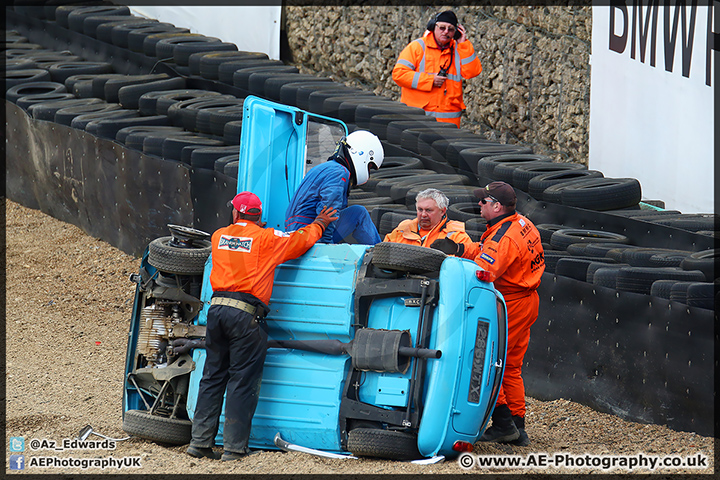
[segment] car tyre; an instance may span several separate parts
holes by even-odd
[[[149,244],[148,257],[148,263],[159,270],[168,273],[183,275],[198,275],[203,273],[205,263],[211,252],[211,243],[206,240],[200,240],[195,242],[201,248],[186,248],[176,247],[169,244],[171,236],[157,238]]]
[[[151,414],[147,411],[143,410],[129,410],[125,412],[122,429],[126,432],[131,435],[162,443],[176,445],[181,445],[188,444],[191,439],[191,435],[192,421],[174,418],[169,418]]]
[[[414,460],[422,457],[418,450],[417,443],[417,436],[411,433],[373,428],[355,428],[348,433],[348,450],[352,453],[359,456],[376,457],[394,460]]]
[[[380,242],[374,246],[373,253],[372,263],[381,269],[401,271],[411,273],[422,274],[439,271],[442,263],[447,257],[444,253],[434,249],[415,245],[402,244],[390,242]]]

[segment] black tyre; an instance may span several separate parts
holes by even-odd
[[[555,274],[573,278],[580,281],[587,282],[587,273],[589,265],[593,263],[599,263],[596,258],[584,257],[577,257],[572,256],[568,257],[563,257],[559,258],[555,267],[554,272]],[[614,260],[608,259],[606,263],[610,264],[615,263]]]
[[[476,171],[479,176],[495,180],[497,177],[494,170],[500,165],[527,165],[527,162],[538,161],[545,163],[551,163],[552,159],[548,157],[539,155],[529,154],[502,153],[490,156],[484,156],[477,160]]]
[[[238,51],[237,46],[233,43],[227,42],[223,42],[219,39],[215,41],[212,37],[207,37],[209,41],[199,41],[181,44],[177,45],[173,51],[173,59],[176,64],[182,66],[188,66],[190,56],[197,53],[215,51]]]
[[[226,84],[233,85],[233,77],[235,72],[243,68],[249,68],[267,66],[286,66],[281,60],[259,59],[240,59],[236,60],[226,61],[218,65],[217,70],[217,80]]]
[[[53,82],[26,82],[13,86],[7,90],[5,98],[9,101],[16,103],[19,98],[29,95],[48,94],[67,93],[67,90],[64,84]]]
[[[222,94],[218,92],[208,90],[192,89],[187,89],[183,90],[171,90],[157,95],[154,100],[156,113],[159,114],[164,115],[168,114],[169,108],[174,104],[185,101],[202,97],[211,98],[222,98]],[[147,100],[152,103],[152,96]]]
[[[480,211],[481,207],[475,202],[465,202],[452,204],[448,207],[447,214],[448,218],[452,220],[462,221],[465,222],[474,219],[481,218]]]
[[[128,86],[144,84],[161,80],[166,80],[170,78],[167,74],[150,74],[146,75],[132,75],[116,78],[108,78],[103,85],[103,98],[107,101],[113,103],[120,103],[119,92],[121,88]],[[94,84],[92,88],[96,88]],[[178,87],[170,87],[174,89]]]
[[[157,238],[149,244],[148,259],[148,263],[161,271],[174,274],[187,275],[197,275],[203,273],[205,263],[211,252],[211,244],[208,240],[197,241],[196,244],[202,246],[199,248],[182,248],[173,246],[169,244],[171,236]]]
[[[534,160],[519,161],[510,163],[503,163],[496,165],[493,171],[493,178],[496,180],[505,182],[512,185],[517,188],[517,186],[513,183],[514,181],[515,170],[522,166],[528,167],[533,166],[543,166],[546,164],[550,163],[549,159],[544,161]]]
[[[225,171],[225,166],[229,163],[234,161],[238,161],[238,155],[229,155],[217,159],[214,163],[213,167],[215,171],[222,173]]]
[[[472,182],[469,178],[463,175],[451,174],[441,174],[437,173],[395,180],[386,195],[392,198],[395,202],[403,203],[408,192],[414,188],[421,186],[428,188],[436,188],[441,190],[445,186],[453,186],[468,185]]]
[[[512,185],[517,188],[528,193],[530,179],[543,174],[582,170],[587,170],[587,166],[577,163],[565,163],[544,162],[537,164],[520,165],[512,171]]]
[[[390,242],[382,242],[377,244],[373,248],[373,252],[372,263],[377,267],[388,270],[393,270],[411,273],[422,274],[440,271],[441,263],[448,257],[444,253],[434,249],[413,245],[409,245]]]
[[[550,244],[551,238],[554,232],[559,230],[568,228],[569,227],[559,224],[539,224],[535,226],[540,234],[542,243]]]
[[[622,255],[622,262],[627,263],[632,266],[645,267],[679,267],[683,259],[690,255],[693,252],[679,250],[675,250],[655,248],[638,248],[625,250]]]
[[[97,104],[108,105],[100,99],[84,99],[73,98],[69,99],[56,101],[36,103],[28,108],[28,112],[37,120],[55,121],[56,112],[66,107],[81,106],[91,104]]]
[[[625,249],[630,248],[634,246],[626,244],[609,242],[610,243],[588,243],[585,248],[584,255],[598,257],[605,257],[608,251],[615,249]]]
[[[177,34],[177,35],[190,33],[190,30],[186,28],[176,27],[171,24],[162,22],[158,22],[150,26],[146,26],[141,28],[133,29],[127,32],[127,48],[134,52],[141,53],[145,53],[144,46],[146,38],[158,34]],[[159,38],[154,38],[151,40],[152,44],[152,55],[148,55],[154,57],[154,44],[161,39]],[[147,49],[151,49],[149,45]]]
[[[192,167],[199,168],[214,169],[215,163],[218,159],[229,156],[235,160],[239,158],[239,145],[229,145],[231,146],[211,147],[199,148],[192,151],[190,158],[190,164]]]
[[[615,289],[617,288],[617,278],[620,268],[625,268],[618,265],[611,266],[604,266],[595,270],[592,277],[592,283],[595,285]],[[588,266],[588,276],[591,274]]]
[[[136,110],[125,110],[129,112],[135,112],[135,115],[99,120],[92,122],[86,126],[86,131],[92,133],[97,136],[114,140],[118,131],[129,126],[168,126],[168,120],[166,116],[162,116],[140,117]],[[90,128],[92,123],[95,123],[96,127]]]
[[[688,306],[709,309],[714,309],[715,305],[715,298],[717,291],[717,287],[715,283],[703,282],[696,282],[698,283],[693,283],[688,286],[686,297]]]
[[[679,214],[681,215],[673,216],[660,217],[657,219],[646,218],[646,220],[659,224],[682,229],[694,232],[701,231],[714,230],[719,218],[714,214]]]
[[[607,262],[599,258],[598,261],[594,261],[588,264],[586,275],[586,282],[593,284],[595,283],[594,279],[594,275],[596,271],[602,268],[611,268],[618,269],[621,267],[630,266],[626,264],[616,263],[611,259],[607,259],[610,263]],[[615,288],[615,275],[612,278],[612,288]]]
[[[387,171],[391,169],[424,169],[423,164],[420,158],[408,156],[409,157],[401,156],[386,156],[383,161],[382,166],[377,173]]]
[[[48,69],[53,82],[64,83],[70,76],[82,74],[91,74],[95,75],[112,73],[113,69],[111,64],[106,62],[95,62],[82,61],[78,62],[61,62],[51,65]]]
[[[644,294],[650,294],[652,283],[657,280],[665,279],[694,282],[700,282],[705,279],[701,271],[685,271],[679,268],[627,267],[623,267],[618,272],[616,289],[620,290]]]
[[[237,179],[239,166],[239,161],[237,160],[226,162],[223,172],[225,175],[234,179]]]
[[[185,77],[174,77],[145,83],[123,86],[118,91],[118,99],[123,108],[130,109],[139,109],[139,100],[146,93],[176,89],[184,89],[186,85]],[[155,116],[155,113],[150,114]]]
[[[715,267],[716,262],[720,256],[720,249],[710,249],[708,250],[693,253],[684,259],[683,260],[680,265],[683,270],[700,270],[705,276],[705,281],[712,282],[716,278]]]
[[[397,227],[401,221],[408,219],[416,218],[416,212],[408,210],[400,204],[393,204],[403,208],[398,211],[387,212],[383,213],[378,223],[378,231],[381,237],[389,233]]]
[[[671,291],[671,286],[678,282],[675,280],[656,280],[651,284],[650,295],[666,299],[670,299]]]
[[[20,84],[34,82],[46,82],[52,80],[49,73],[46,69],[31,68],[26,69],[21,69],[6,71],[5,74],[5,88],[8,89]]]
[[[222,64],[233,61],[244,60],[269,60],[267,53],[257,52],[237,51],[237,49],[233,50],[225,47],[215,50],[192,53],[188,58],[188,67],[192,75],[199,75],[205,78],[213,80],[218,80],[219,68]]]
[[[122,429],[131,435],[162,443],[176,445],[181,445],[188,444],[191,439],[192,422],[188,420],[168,418],[150,414],[149,412],[142,410],[129,410],[125,412]]]
[[[572,256],[570,254],[564,251],[552,250],[544,250],[545,273],[555,273],[555,269],[557,264],[560,259],[565,258],[569,258]]]
[[[550,243],[555,249],[564,250],[570,245],[574,243],[616,243],[625,244],[629,243],[629,239],[625,235],[609,232],[593,230],[573,229],[561,229],[554,232],[551,237]]]
[[[109,104],[98,99],[95,99],[98,103],[89,102],[88,104],[69,107],[64,107],[56,111],[54,119],[55,122],[64,125],[71,126],[72,120],[81,115],[93,113],[106,112],[113,111],[122,109],[119,104]],[[94,99],[86,99],[90,101]]]
[[[271,71],[276,74],[291,73],[299,73],[299,68],[289,65],[280,65],[272,63],[274,64],[270,64],[259,66],[235,69],[232,75],[232,84],[236,87],[246,90],[250,90],[249,85],[250,78],[254,73]],[[252,92],[256,94],[261,92]]]
[[[72,94],[66,93],[46,93],[44,94],[28,95],[18,98],[16,103],[18,107],[20,107],[26,110],[31,114],[31,109],[34,105],[65,100],[77,100]]]
[[[88,131],[87,130],[88,125],[95,123],[101,120],[116,118],[135,118],[139,116],[139,112],[132,110],[119,109],[115,110],[103,110],[92,113],[88,113],[76,116],[71,121],[70,127]]]
[[[417,445],[417,436],[411,433],[373,428],[354,428],[348,434],[348,450],[352,453],[359,456],[374,457],[396,460],[411,460],[421,458]]]
[[[395,120],[388,122],[385,130],[387,141],[393,144],[402,146],[408,150],[417,153],[417,139],[420,129],[432,128],[433,129],[443,129],[454,128],[454,125],[448,123],[438,122],[434,118],[428,117],[424,118],[404,120]]]
[[[541,200],[545,200],[544,196],[546,189],[558,184],[563,184],[567,182],[585,180],[591,178],[603,178],[604,176],[601,171],[591,170],[580,169],[576,170],[570,170],[540,174],[530,179],[528,182],[527,192],[536,199]]]
[[[242,120],[234,120],[226,123],[223,128],[223,138],[224,142],[228,145],[239,145],[240,141],[240,136],[242,124]]]
[[[390,181],[408,177],[414,177],[426,174],[435,174],[433,170],[419,168],[421,169],[416,169],[388,170],[386,171],[380,170],[371,174],[367,182],[360,186],[360,188],[366,191],[375,191],[382,196],[389,196],[390,190],[392,188],[392,184],[388,183],[386,187],[388,190],[382,190],[386,185],[381,186],[379,185],[385,180],[390,180]],[[383,191],[387,192],[384,194],[381,192]]]
[[[600,211],[620,209],[638,205],[642,197],[641,186],[638,180],[633,178],[602,178],[582,184],[573,185],[561,191],[561,204],[570,206]]]
[[[687,291],[689,287],[693,282],[687,281],[676,281],[670,288],[670,295],[669,299],[672,301],[685,304],[687,303]]]

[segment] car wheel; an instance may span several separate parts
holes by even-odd
[[[197,241],[198,248],[187,248],[177,247],[170,244],[171,236],[157,238],[149,244],[148,259],[149,264],[161,271],[174,274],[187,275],[197,275],[203,273],[205,263],[211,251],[211,243],[208,241]]]
[[[192,422],[189,420],[163,417],[151,414],[147,411],[141,410],[129,410],[125,412],[122,429],[131,435],[162,443],[177,445],[181,445],[188,444],[191,439],[191,432]]]
[[[417,443],[417,436],[411,433],[373,428],[355,428],[348,433],[348,450],[352,453],[359,456],[376,457],[394,460],[410,460],[417,459],[422,457],[418,450]]]
[[[443,252],[430,248],[390,242],[382,242],[375,245],[373,249],[373,254],[372,263],[381,269],[396,270],[411,273],[421,274],[439,271],[442,263],[447,257]]]

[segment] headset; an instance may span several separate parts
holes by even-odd
[[[435,28],[437,21],[438,17],[445,12],[438,12],[432,17],[430,19],[427,24],[426,29],[432,32]],[[460,40],[461,34],[457,27],[453,38],[456,40]]]

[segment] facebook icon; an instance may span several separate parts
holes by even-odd
[[[24,470],[25,462],[24,455],[12,455],[11,454],[9,462],[11,471],[12,470]]]

